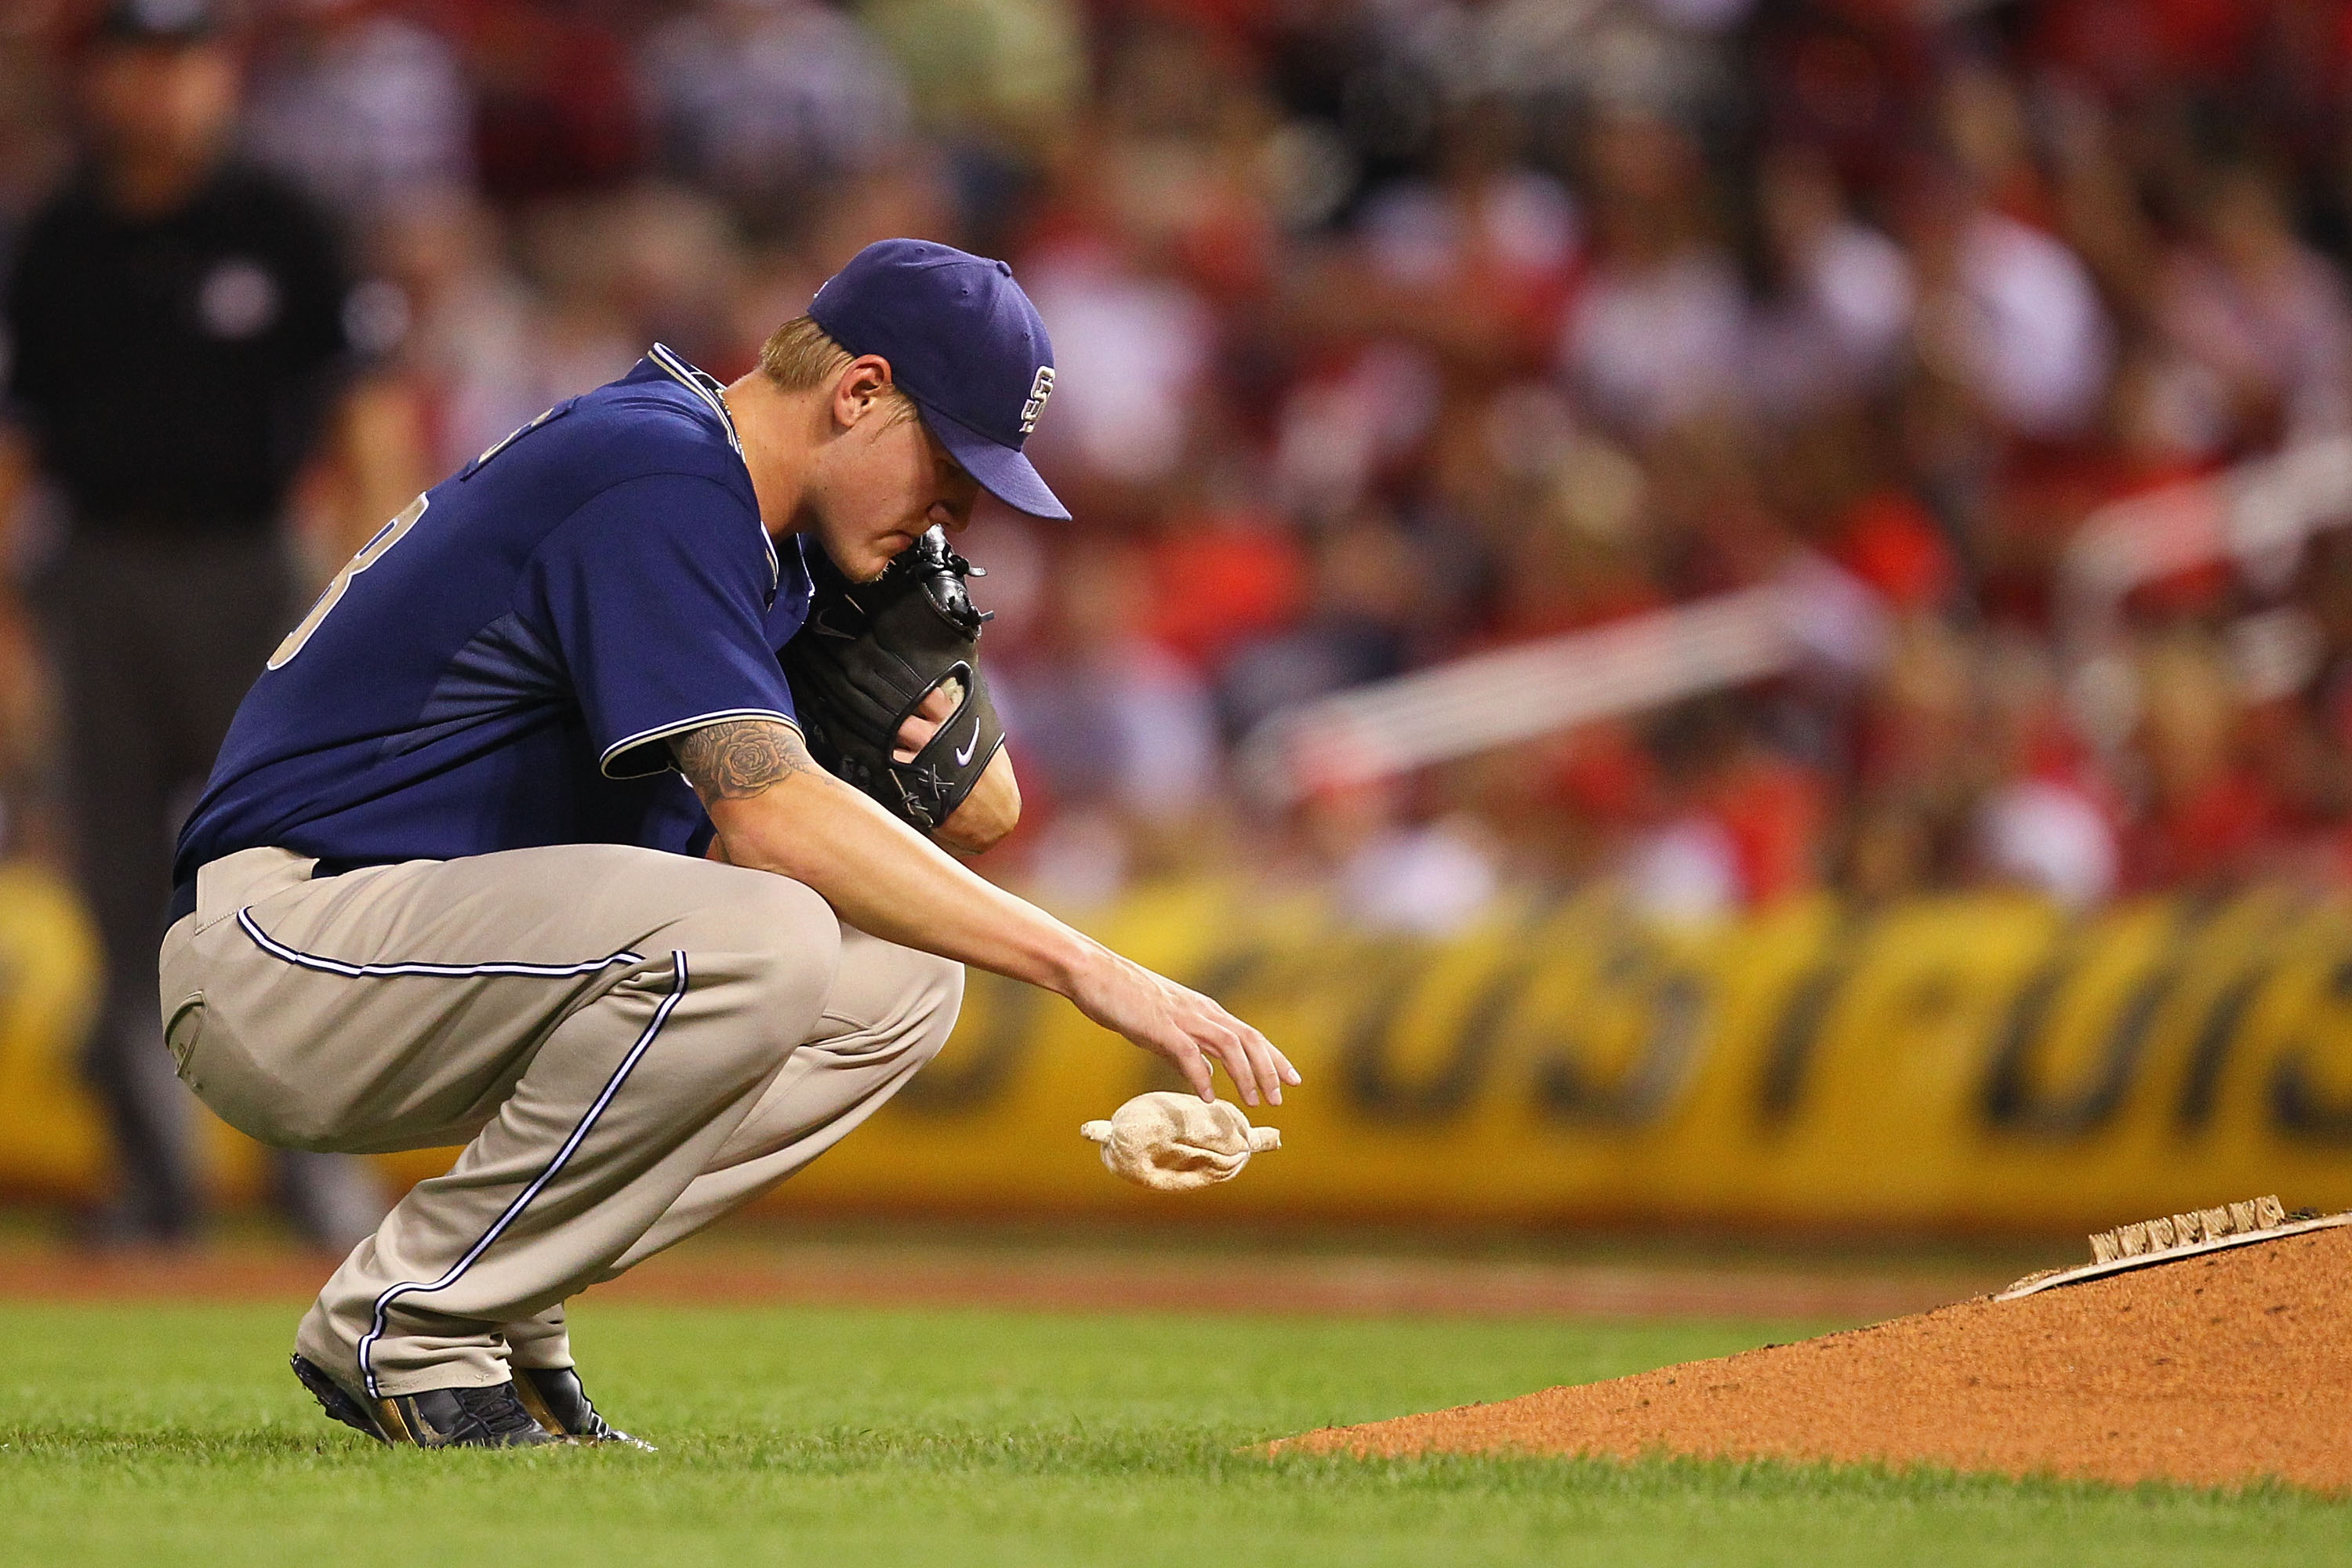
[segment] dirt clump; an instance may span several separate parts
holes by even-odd
[[[2183,1259],[2000,1303],[1986,1297],[1859,1330],[1587,1385],[1553,1388],[1515,1399],[1304,1434],[1275,1445],[1277,1449],[1383,1456],[1468,1452],[1639,1457],[1654,1454],[1937,1467],[2011,1475],[2229,1486],[2271,1478],[2334,1493],[2352,1489],[2352,1228],[2331,1229]]]

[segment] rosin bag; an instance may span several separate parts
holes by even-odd
[[[1208,1103],[1187,1092],[1158,1091],[1137,1096],[1120,1106],[1110,1120],[1087,1121],[1080,1129],[1082,1135],[1100,1145],[1103,1163],[1114,1173],[1131,1183],[1162,1192],[1192,1191],[1234,1178],[1255,1153],[1280,1147],[1279,1130],[1252,1126],[1239,1107],[1222,1100]]]

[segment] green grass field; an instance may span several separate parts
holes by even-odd
[[[574,1339],[600,1404],[662,1452],[389,1453],[325,1423],[283,1368],[293,1308],[0,1305],[0,1563],[25,1563],[350,1564],[493,1562],[657,1564],[1641,1564],[2343,1563],[2352,1544],[2352,1509],[2279,1490],[2238,1496],[1780,1467],[1683,1463],[1269,1461],[1235,1450],[1272,1436],[1622,1373],[1798,1335],[1807,1325],[1717,1322],[1641,1326],[1413,1321],[1327,1322],[1261,1318],[599,1306],[578,1309]]]

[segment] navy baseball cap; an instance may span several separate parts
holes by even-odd
[[[918,406],[928,429],[990,493],[1024,514],[1065,521],[1071,516],[1021,450],[1054,389],[1054,354],[1044,323],[1005,263],[928,241],[897,237],[869,245],[819,289],[807,312],[832,340],[853,355],[876,354],[890,363],[895,383]]]

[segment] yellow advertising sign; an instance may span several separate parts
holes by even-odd
[[[1285,1106],[1253,1117],[1282,1128],[1285,1145],[1225,1186],[1178,1198],[1148,1194],[1110,1178],[1077,1126],[1174,1076],[1053,997],[977,973],[950,1047],[899,1099],[783,1190],[770,1205],[875,1209],[1532,1222],[1641,1217],[1802,1227],[2093,1226],[2275,1191],[2291,1205],[2352,1208],[2352,905],[2282,889],[2129,902],[2080,921],[2022,896],[1979,892],[1864,908],[1823,898],[1719,927],[1668,929],[1637,920],[1606,888],[1511,909],[1468,935],[1438,942],[1350,931],[1324,905],[1195,884],[1141,894],[1091,926],[1117,948],[1218,996],[1279,1042],[1308,1079]],[[97,1132],[70,1071],[93,975],[89,942],[68,900],[33,873],[0,868],[0,1187],[86,1196],[101,1180]],[[215,1167],[225,1196],[252,1191],[253,1150],[222,1130]],[[410,1179],[446,1163],[431,1152],[385,1162]]]
[[[58,1198],[84,1197],[102,1185],[104,1154],[95,1114],[80,1088],[78,1057],[98,995],[98,952],[94,937],[74,896],[53,878],[30,864],[0,862],[0,1192]]]
[[[1125,951],[1216,994],[1285,1047],[1309,1081],[1262,1119],[1283,1128],[1285,1145],[1225,1188],[1174,1200],[1128,1189],[1100,1171],[1076,1124],[1171,1078],[1057,1001],[977,974],[954,1042],[901,1100],[793,1183],[790,1202],[1160,1213],[1179,1203],[1230,1215],[1538,1222],[1614,1216],[1843,1226],[2083,1226],[2276,1190],[2292,1204],[2352,1207],[2352,910],[2282,890],[2127,904],[2080,923],[2024,897],[1976,893],[1864,910],[1824,899],[1714,929],[1670,931],[1634,919],[1605,889],[1518,911],[1444,943],[1350,932],[1312,905],[1272,908],[1193,888],[1137,900],[1100,933]]]

